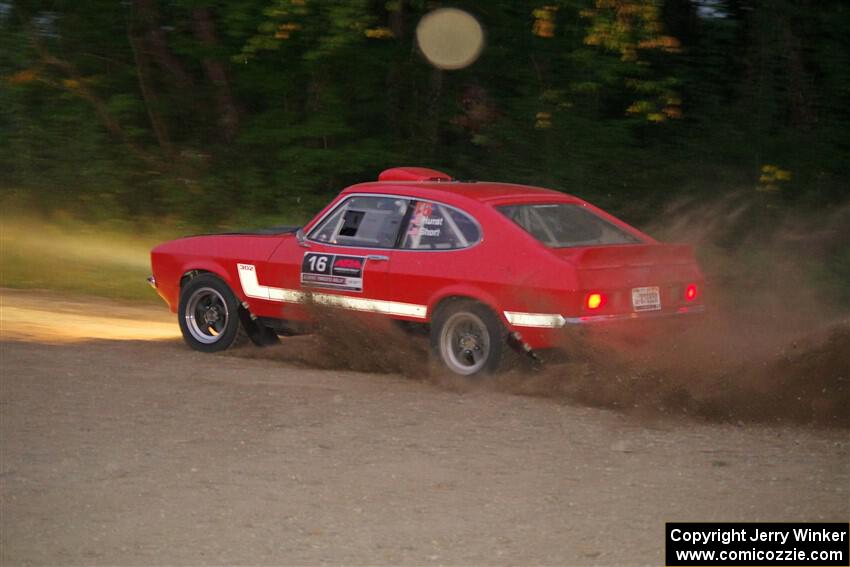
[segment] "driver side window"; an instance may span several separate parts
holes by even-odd
[[[409,200],[396,197],[364,196],[356,196],[347,199],[340,205],[314,229],[310,232],[309,239],[324,243],[340,245],[380,248],[390,248],[394,247],[398,233],[408,207]]]

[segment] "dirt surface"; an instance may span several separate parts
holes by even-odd
[[[493,388],[449,388],[422,378],[414,368],[405,373],[354,372],[309,364],[329,343],[291,342],[269,352],[248,348],[219,356],[191,352],[177,336],[176,321],[164,308],[0,289],[3,301],[0,352],[0,562],[4,565],[48,564],[146,565],[249,564],[555,564],[564,565],[663,564],[665,521],[848,521],[850,517],[850,440],[844,428],[707,422],[679,416],[646,415],[588,407],[575,398],[523,396]],[[288,359],[280,353],[303,351],[309,346],[314,354]]]

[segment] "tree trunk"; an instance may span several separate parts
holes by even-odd
[[[386,79],[386,114],[389,133],[396,139],[404,138],[401,126],[402,104],[403,104],[402,87],[399,83],[402,79],[401,62],[397,54],[393,54],[393,59],[389,62]],[[389,11],[389,25],[394,37],[393,41],[397,45],[401,45],[405,34],[404,23],[404,0],[398,0],[397,9]]]
[[[812,129],[817,119],[813,109],[809,75],[806,70],[803,57],[803,50],[801,42],[792,29],[790,20],[785,16],[783,23],[783,32],[787,61],[788,85],[788,102],[790,109],[790,118],[793,126],[806,130]]]
[[[174,152],[166,122],[159,111],[160,102],[151,79],[150,62],[145,44],[137,25],[131,22],[128,28],[128,38],[133,54],[136,65],[136,70],[138,81],[149,119],[163,154],[169,157],[174,157]]]
[[[213,86],[222,137],[225,141],[232,141],[237,133],[239,125],[239,113],[232,95],[225,67],[222,62],[211,55],[202,58],[202,64],[206,74]],[[209,7],[199,6],[192,9],[193,29],[197,38],[205,48],[212,52],[218,45],[214,22]]]
[[[427,114],[426,139],[428,146],[428,155],[433,159],[436,155],[438,145],[440,136],[440,106],[443,83],[443,71],[435,66],[431,71],[429,84]]]
[[[156,0],[133,0],[133,4],[136,20],[140,24],[139,34],[144,30],[144,37],[149,52],[158,66],[172,75],[179,89],[185,92],[190,92],[194,87],[194,81],[179,59],[175,57],[168,47],[166,37],[160,24]]]

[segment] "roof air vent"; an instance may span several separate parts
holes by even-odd
[[[379,175],[378,180],[382,182],[389,181],[440,182],[448,182],[452,180],[450,176],[440,171],[432,169],[417,167],[398,167],[385,170]]]

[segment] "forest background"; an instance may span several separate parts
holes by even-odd
[[[844,1],[776,0],[503,0],[439,2],[419,0],[0,0],[0,184],[3,227],[2,285],[60,287],[127,296],[114,282],[102,283],[105,258],[118,258],[114,246],[202,231],[304,222],[346,185],[375,178],[380,170],[399,165],[433,166],[458,178],[537,184],[575,194],[658,234],[696,242],[705,261],[724,255],[756,268],[788,254],[820,292],[850,306],[850,34],[850,5]],[[417,47],[414,29],[424,14],[445,5],[462,9],[480,20],[487,40],[479,59],[464,70],[441,70],[429,64]],[[128,277],[146,269],[135,264]]]

